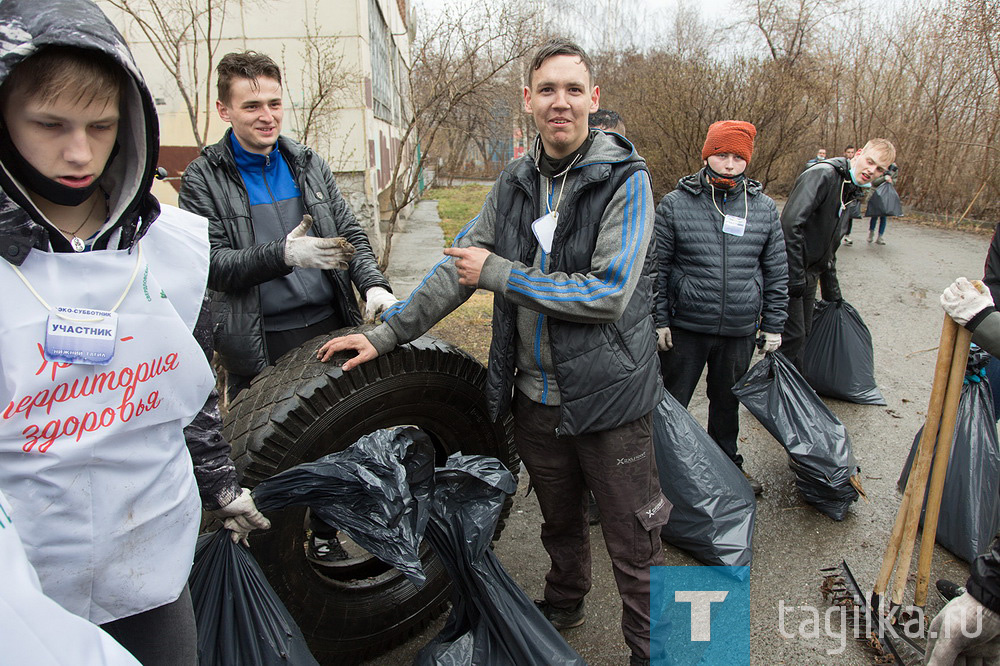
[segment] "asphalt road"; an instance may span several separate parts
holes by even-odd
[[[741,448],[749,471],[766,485],[758,504],[750,590],[753,601],[745,652],[752,664],[868,664],[872,662],[858,642],[848,641],[844,648],[836,637],[798,635],[797,627],[805,614],[786,614],[785,637],[779,630],[779,605],[826,607],[819,590],[820,568],[847,560],[865,588],[872,588],[900,500],[895,484],[914,435],[924,420],[943,314],[938,303],[939,294],[956,276],[980,277],[990,237],[923,226],[891,219],[884,246],[864,243],[865,233],[854,233],[855,245],[839,249],[838,268],[844,297],[860,311],[873,334],[877,382],[888,403],[886,407],[862,406],[827,399],[827,404],[849,429],[868,499],[854,505],[845,521],[834,522],[801,501],[784,451],[748,412],[742,412]],[[590,531],[594,560],[594,586],[588,598],[587,624],[563,634],[590,665],[626,664],[628,652],[620,633],[620,604],[599,526]],[[547,559],[538,539],[540,516],[534,495],[525,496],[527,477],[523,474],[511,517],[496,550],[501,561],[530,597],[540,598]],[[422,634],[370,663],[409,664],[416,650],[430,640],[443,623],[443,617]],[[931,576],[965,580],[967,564],[938,547]],[[665,546],[667,565],[691,565],[697,562],[670,546]],[[703,425],[706,419],[707,405],[701,385],[690,409]],[[932,592],[927,610],[934,613],[942,604]]]

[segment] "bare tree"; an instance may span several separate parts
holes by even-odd
[[[488,113],[492,107],[490,94],[503,75],[517,65],[539,41],[536,29],[537,17],[518,3],[489,0],[483,3],[461,7],[447,6],[434,20],[420,22],[421,31],[412,48],[412,65],[405,80],[399,82],[403,88],[400,95],[410,103],[399,141],[403,151],[410,151],[410,155],[400,155],[393,165],[388,195],[390,211],[381,266],[387,265],[393,237],[402,211],[417,199],[421,166],[411,157],[418,139],[424,155],[434,155],[461,114],[471,110]]]
[[[108,5],[119,10],[129,17],[150,44],[157,57],[174,83],[185,104],[194,138],[199,150],[206,145],[209,123],[215,97],[212,90],[213,73],[226,19],[231,9],[242,6],[244,0],[102,0]]]

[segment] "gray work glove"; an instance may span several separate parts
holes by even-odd
[[[669,351],[673,346],[671,332],[669,327],[656,328],[657,338],[657,350],[664,352]]]
[[[931,622],[924,663],[928,666],[1000,666],[1000,615],[988,609],[967,592],[948,603]]]
[[[960,277],[941,294],[940,301],[943,309],[958,324],[964,326],[984,309],[994,305],[992,298],[988,289],[978,281],[974,284],[964,277]]]
[[[225,528],[231,531],[232,540],[237,543],[242,541],[244,545],[248,545],[247,536],[255,529],[270,529],[271,524],[260,512],[256,507],[249,489],[243,487],[238,497],[225,506],[209,512],[214,516],[222,521]]]
[[[763,354],[776,351],[781,345],[782,341],[781,334],[768,332],[762,332],[763,339],[764,341],[758,353]]]
[[[346,270],[355,253],[355,249],[344,237],[328,238],[310,236],[306,235],[313,223],[313,217],[305,214],[300,224],[286,236],[285,245],[285,263],[289,266],[307,268],[315,268],[329,270]]]
[[[398,302],[395,296],[382,287],[373,287],[367,290],[365,297],[365,322],[376,322],[378,318],[383,312],[394,304]]]

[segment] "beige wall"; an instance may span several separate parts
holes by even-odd
[[[373,218],[378,195],[387,188],[393,158],[400,151],[390,151],[388,161],[381,146],[393,144],[402,134],[401,130],[374,117],[366,90],[370,83],[371,61],[369,38],[369,0],[244,0],[243,4],[227,16],[218,53],[248,49],[258,50],[271,56],[282,68],[286,111],[283,123],[283,134],[298,139],[303,121],[303,108],[308,100],[311,87],[306,71],[307,35],[322,39],[335,38],[334,46],[341,68],[355,81],[337,101],[337,109],[326,133],[310,140],[311,146],[327,159],[334,171],[353,175],[343,180],[363,189],[350,197],[358,215]],[[157,103],[163,146],[196,146],[187,109],[173,79],[166,71],[146,37],[129,18],[103,0],[97,1],[126,37]],[[378,0],[389,31],[404,61],[409,65],[409,34],[395,0]],[[199,118],[199,128],[204,124],[204,99],[210,100],[208,143],[217,142],[227,127],[214,111],[215,77],[212,71],[207,82],[203,78],[198,87],[202,112]],[[378,226],[373,219],[364,220],[375,243],[380,245]]]

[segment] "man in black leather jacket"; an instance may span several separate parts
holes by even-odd
[[[211,247],[209,286],[214,292],[213,312],[216,329],[216,350],[228,374],[228,394],[231,400],[250,380],[288,351],[317,335],[362,322],[351,282],[365,297],[369,319],[395,302],[388,283],[379,270],[368,239],[338,189],[327,163],[310,149],[280,134],[283,114],[280,70],[269,56],[248,52],[226,54],[219,63],[219,115],[233,126],[217,144],[206,147],[184,173],[179,199],[180,207],[208,218]],[[300,225],[303,215],[310,215],[314,223]]]
[[[788,316],[782,336],[782,353],[799,366],[802,347],[811,328],[817,282],[821,285],[823,299],[829,301],[843,300],[836,274],[836,254],[845,230],[851,204],[879,177],[883,175],[895,158],[895,147],[886,139],[872,139],[851,160],[841,157],[819,161],[798,176],[781,214],[788,264]]]
[[[337,187],[328,165],[309,148],[280,135],[283,114],[280,70],[269,56],[252,52],[226,54],[218,63],[218,112],[232,127],[218,143],[208,147],[184,172],[179,200],[180,207],[208,218],[211,249],[208,285],[213,291],[213,319],[215,326],[215,349],[227,374],[227,392],[231,401],[261,371],[289,351],[318,335],[362,322],[351,282],[365,295],[367,316],[371,319],[396,301],[377,265],[369,241]],[[320,561],[346,558],[335,529],[314,518],[309,554]]]

